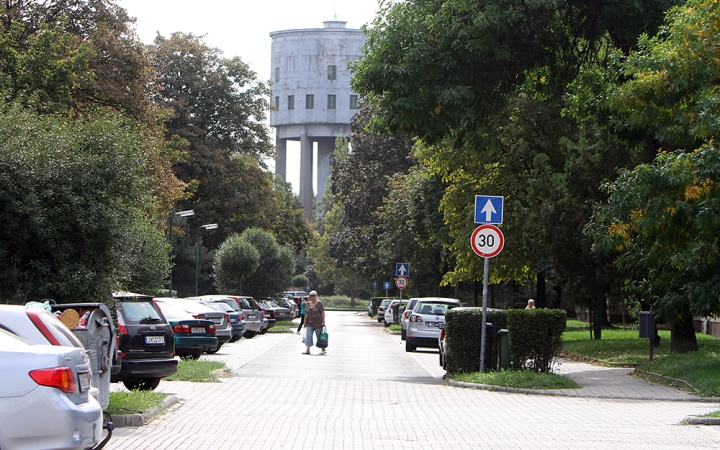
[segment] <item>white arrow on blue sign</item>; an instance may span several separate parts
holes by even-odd
[[[398,276],[408,276],[409,274],[409,263],[396,263],[396,268],[395,275]]]
[[[503,205],[504,197],[500,196],[491,196],[475,195],[475,223],[486,224],[502,224],[503,220]]]
[[[385,290],[387,290],[391,289],[391,282],[383,282],[383,286]]]

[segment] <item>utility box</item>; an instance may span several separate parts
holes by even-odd
[[[655,328],[655,319],[653,313],[645,311],[639,312],[639,338],[646,338],[653,339],[656,333]]]
[[[51,304],[52,311],[65,317],[75,318],[71,322],[65,323],[67,319],[63,321],[83,344],[89,357],[92,374],[91,385],[99,390],[97,399],[104,411],[108,408],[109,400],[111,372],[118,356],[117,351],[116,331],[110,310],[104,303],[74,303],[70,304]]]

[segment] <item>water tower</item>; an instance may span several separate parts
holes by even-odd
[[[313,148],[317,143],[317,199],[322,199],[330,172],[330,156],[334,150],[336,136],[350,137],[350,121],[358,106],[358,96],[350,88],[351,75],[348,64],[359,59],[365,36],[361,29],[345,29],[346,21],[326,21],[323,28],[285,30],[271,33],[272,43],[271,51],[272,77],[271,101],[275,108],[270,112],[270,125],[276,129],[276,173],[286,179],[287,167],[287,140],[300,141],[300,176],[299,195],[304,207],[304,217],[312,220],[313,186]]]

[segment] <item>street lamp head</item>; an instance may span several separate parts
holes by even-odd
[[[194,214],[194,210],[186,210],[184,211],[180,211],[173,213],[181,217],[193,216]]]
[[[218,228],[218,224],[216,223],[212,223],[214,224],[206,224],[199,227],[204,229],[209,230]]]

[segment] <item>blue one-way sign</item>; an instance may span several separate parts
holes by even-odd
[[[489,196],[477,195],[475,198],[475,223],[486,224],[502,224],[503,220],[503,202],[504,198],[501,196]]]
[[[398,276],[403,276],[407,277],[409,274],[409,263],[396,263],[396,268],[395,275]]]
[[[383,282],[383,287],[386,291],[387,290],[391,289],[391,282]]]

